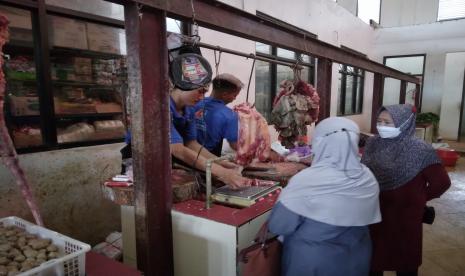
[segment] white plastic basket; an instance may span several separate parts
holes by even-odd
[[[19,218],[17,217],[12,216],[0,219],[0,226],[15,226],[23,229],[27,232],[38,236],[42,238],[47,238],[52,240],[52,243],[58,247],[59,253],[64,257],[53,259],[41,264],[42,265],[17,275],[26,276],[47,276],[52,275],[81,276],[85,276],[85,253],[91,249],[90,245],[78,241],[48,229],[41,227]]]

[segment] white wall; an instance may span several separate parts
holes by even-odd
[[[291,5],[286,5],[283,9],[283,2],[279,0],[250,0],[246,1],[234,0],[223,0],[227,4],[254,14],[257,10],[308,31],[317,35],[320,40],[337,46],[344,45],[371,56],[374,37],[374,32],[371,27],[335,2],[326,0],[294,0]],[[200,34],[203,42],[248,53],[255,53],[255,42],[202,28]],[[247,86],[249,76],[251,69],[252,61],[244,58],[226,54],[222,54],[219,71],[233,73]],[[362,130],[366,131],[370,129],[372,93],[373,74],[367,73],[365,80],[365,88],[363,114],[347,117],[358,123]],[[333,77],[330,116],[336,116],[337,108],[338,80],[339,76],[337,64],[333,64]],[[249,101],[254,103],[255,93],[255,75],[253,75],[250,87]],[[246,101],[246,86],[236,100],[232,105]],[[207,59],[214,65],[213,51],[202,50]],[[277,138],[277,134],[271,125],[270,129],[273,140]],[[343,0],[348,3],[355,0]]]
[[[453,140],[458,139],[458,131],[460,120],[460,112],[462,96],[465,67],[465,52],[459,52],[457,53],[449,53],[446,55],[444,79],[444,87],[441,108],[439,131],[442,137],[446,139]]]
[[[461,19],[413,26],[386,28],[382,28],[375,30],[374,56],[378,62],[382,62],[384,56],[401,55],[422,54],[426,54],[422,107],[422,112],[432,112],[440,114],[443,89],[445,61],[446,53],[465,51],[465,20]]]
[[[347,10],[355,16],[357,15],[357,9],[358,1],[356,0],[337,0],[337,4],[339,4],[339,5]]]
[[[381,12],[380,25],[383,27],[392,27],[432,23],[436,21],[439,0],[385,0],[381,2]]]

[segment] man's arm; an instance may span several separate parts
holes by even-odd
[[[171,153],[177,158],[189,164],[195,165],[195,168],[205,171],[207,159],[200,154],[197,159],[198,152],[191,149],[192,148],[187,147],[180,143],[172,144],[170,146]],[[233,188],[237,188],[245,186],[250,186],[250,180],[241,176],[237,171],[230,169],[225,168],[213,162],[212,167],[212,174],[219,179]],[[207,150],[204,151],[208,152]]]

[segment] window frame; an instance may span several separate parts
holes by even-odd
[[[421,77],[420,92],[420,97],[418,101],[418,109],[421,110],[422,104],[423,92],[425,73],[426,57],[426,53],[421,53],[423,54],[416,54],[400,55],[384,56],[383,59],[383,65],[386,65],[387,59],[392,58],[399,58],[410,57],[423,56],[423,63],[422,74],[410,74],[413,76],[417,77]]]
[[[364,89],[365,87],[365,70],[352,66],[344,64],[340,64],[338,65],[343,68],[338,70],[338,72],[340,75],[340,91],[338,91],[338,95],[337,116],[349,116],[363,114]],[[353,81],[352,89],[353,90],[349,92],[352,93],[352,101],[351,105],[353,112],[351,113],[346,112],[347,81],[347,76],[352,76],[355,81]],[[354,72],[349,72],[346,67],[352,67]],[[360,97],[357,97],[357,93],[359,88],[361,89],[360,93]]]

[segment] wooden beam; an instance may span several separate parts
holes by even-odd
[[[420,84],[416,84],[415,95],[415,105],[419,114],[421,111],[421,98],[422,100],[421,86]]]
[[[125,6],[125,16],[128,56],[128,75],[131,111],[132,151],[134,165],[136,234],[137,258],[138,268],[143,271],[145,275],[173,275],[173,259],[171,217],[172,196],[170,179],[171,171],[171,159],[169,143],[170,120],[169,116],[169,90],[167,56],[165,11],[150,9],[139,9],[136,3],[130,3]]]
[[[326,58],[334,62],[345,64],[357,67],[371,72],[378,73],[397,79],[415,83],[420,82],[417,78],[368,59],[348,50],[343,49],[309,36],[295,29],[290,29],[278,24],[271,22],[242,10],[227,5],[219,1],[207,0],[192,0],[194,6],[196,22],[200,25],[214,30],[256,41],[269,44],[310,55],[319,58]],[[158,9],[165,10],[170,17],[182,20],[192,20],[193,15],[190,2],[185,0],[134,0],[130,2],[135,2]]]
[[[383,103],[384,85],[384,77],[380,74],[376,73],[378,74],[374,74],[373,96],[372,105],[371,127],[371,132],[373,133],[377,133],[376,128],[377,114]]]
[[[320,97],[320,104],[319,115],[318,122],[326,118],[330,117],[331,94],[332,72],[332,63],[330,60],[323,58],[319,58],[317,66],[317,86],[316,88]]]
[[[406,96],[407,82],[403,80],[402,80],[400,84],[400,88],[399,101],[400,104],[405,104],[406,100]]]

